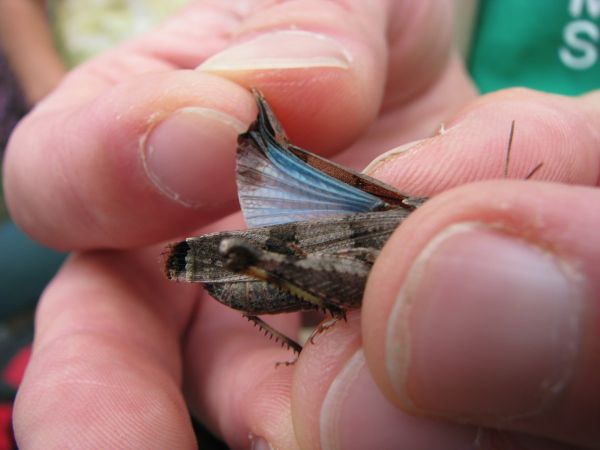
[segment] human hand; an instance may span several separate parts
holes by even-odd
[[[248,7],[244,1],[224,9],[219,3],[197,2],[161,30],[98,58],[70,74],[58,89],[24,121],[13,138],[6,161],[6,189],[13,216],[30,234],[57,248],[78,250],[47,290],[39,307],[34,352],[16,404],[15,427],[20,446],[60,446],[72,441],[91,448],[123,446],[182,448],[195,446],[185,404],[233,448],[247,447],[249,431],[277,448],[362,445],[367,438],[372,447],[414,442],[428,448],[463,448],[474,443],[479,427],[494,422],[470,413],[471,426],[411,416],[385,404],[373,376],[388,397],[404,408],[384,368],[390,355],[384,342],[391,305],[413,260],[435,232],[456,221],[488,222],[487,218],[522,217],[528,203],[544,199],[532,220],[552,211],[557,217],[551,243],[566,235],[593,248],[591,212],[576,217],[582,226],[563,229],[567,219],[544,194],[566,189],[564,196],[580,206],[595,189],[506,181],[468,186],[438,197],[408,220],[392,238],[375,267],[366,293],[361,322],[356,314],[307,346],[295,368],[273,368],[287,356],[233,313],[210,299],[196,286],[172,285],[163,280],[156,261],[161,247],[152,244],[190,233],[242,227],[239,215],[224,217],[236,207],[233,162],[236,137],[257,114],[248,87],[255,86],[263,91],[295,144],[332,156],[337,150],[339,160],[359,168],[383,149],[430,134],[442,122],[449,124],[449,131],[371,169],[373,174],[414,195],[430,195],[468,181],[501,175],[511,119],[518,123],[510,175],[520,178],[540,160],[545,166],[536,178],[594,186],[596,178],[593,98],[575,100],[520,91],[505,92],[473,101],[476,94],[449,46],[449,10],[407,2],[371,4],[297,1]],[[558,436],[542,428],[504,427],[503,439],[524,439],[512,430],[532,434],[529,448],[549,448],[545,437],[589,446],[593,439],[594,410],[579,401],[577,423],[568,422]],[[370,368],[359,371],[363,388],[352,398],[361,403],[343,409],[360,416],[340,416],[322,405],[336,405],[336,395],[343,395],[344,380],[329,384],[346,367],[362,368],[361,344]],[[517,216],[509,206],[489,215],[482,207],[484,193],[510,202],[518,193]],[[242,52],[231,51],[206,62],[202,71],[189,71],[216,51],[254,37]],[[274,319],[278,329],[294,335],[299,318],[288,314]],[[578,270],[593,296],[591,266]],[[580,385],[592,406],[598,397],[589,383]],[[268,31],[287,29],[292,25],[330,38],[301,33]],[[587,363],[594,354],[587,346],[576,354]],[[583,373],[589,377],[596,369],[591,361]],[[520,236],[517,219],[510,232]],[[446,388],[429,384],[426,391]],[[466,195],[457,208],[456,196]]]

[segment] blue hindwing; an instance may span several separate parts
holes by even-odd
[[[312,167],[289,151],[281,147],[273,140],[254,135],[257,145],[246,145],[238,148],[237,159],[237,183],[239,200],[247,225],[251,228],[321,218],[334,215],[349,214],[380,210],[386,205],[384,201],[373,195],[334,178]]]

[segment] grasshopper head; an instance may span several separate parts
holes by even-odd
[[[260,256],[260,252],[245,240],[237,238],[227,238],[222,240],[219,246],[219,252],[225,259],[225,264],[227,268],[235,272],[242,272],[259,260]]]

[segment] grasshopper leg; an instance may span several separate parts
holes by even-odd
[[[346,316],[345,311],[341,310],[336,310],[333,314],[332,318],[321,323],[315,328],[307,340],[313,345],[315,337],[322,333],[326,330],[332,327],[340,320],[346,321]]]
[[[275,339],[276,341],[280,342],[295,353],[298,354],[302,351],[302,346],[290,338],[286,336],[272,327],[264,321],[257,316],[244,314],[243,316],[247,319],[252,322],[256,325],[268,335]],[[295,361],[290,362],[277,363],[277,365],[282,364],[289,365],[293,364]]]

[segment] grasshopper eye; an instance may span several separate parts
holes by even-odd
[[[225,259],[225,263],[226,267],[233,271],[238,272],[243,271],[260,259],[260,255],[259,251],[245,241],[240,239],[232,238],[228,238],[222,240],[219,246],[219,252]]]

